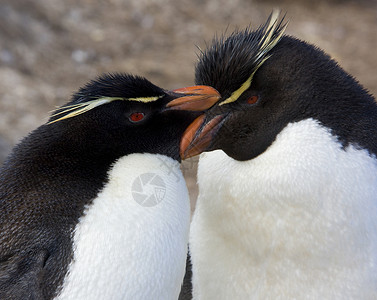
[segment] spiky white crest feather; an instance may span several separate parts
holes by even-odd
[[[117,100],[128,101],[135,101],[145,103],[153,102],[163,97],[163,95],[159,96],[151,97],[136,97],[132,98],[112,97],[103,97],[85,102],[66,106],[61,108],[57,109],[55,114],[52,115],[52,118],[62,114],[66,114],[64,116],[49,122],[46,124],[51,124],[66,119],[74,117],[87,112],[97,107]]]
[[[271,51],[278,43],[282,37],[287,25],[284,21],[284,17],[279,20],[280,12],[275,10],[269,17],[266,23],[255,30],[249,27],[242,31],[237,30],[229,35],[216,36],[210,46],[199,54],[199,60],[195,72],[196,84],[212,86],[221,93],[224,99],[219,105],[235,102],[251,85],[254,76],[257,71],[271,55]]]
[[[234,102],[250,87],[253,77],[257,71],[270,56],[268,53],[280,40],[287,27],[288,23],[282,25],[284,18],[279,22],[278,21],[280,14],[280,10],[274,10],[270,16],[264,29],[262,27],[263,35],[259,43],[257,53],[255,57],[255,66],[252,72],[247,80],[235,91],[226,99],[219,104],[220,106],[225,104]]]

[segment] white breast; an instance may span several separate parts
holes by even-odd
[[[344,150],[329,131],[311,119],[288,125],[278,136],[276,140],[263,154],[252,160],[244,162],[235,161],[219,151],[203,154],[200,159],[198,174],[199,196],[190,231],[190,244],[193,266],[194,299],[377,299],[377,165],[375,157],[371,157],[366,151],[350,145]]]
[[[186,185],[177,162],[165,156],[148,154],[132,154],[118,160],[109,173],[109,181],[81,218],[74,232],[74,257],[60,293],[56,299],[70,299],[74,300],[87,299],[177,299],[179,294],[184,273],[189,229],[190,207]]]

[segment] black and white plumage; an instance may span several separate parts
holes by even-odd
[[[193,299],[377,299],[377,106],[373,97],[351,76],[326,54],[316,47],[292,37],[281,35],[285,27],[273,14],[266,24],[255,31],[248,29],[231,34],[228,38],[217,39],[201,56],[196,69],[196,83],[215,87],[222,96],[218,103],[189,127],[181,143],[181,155],[186,158],[208,150],[200,158],[198,170],[199,195],[190,231],[190,248],[193,267]],[[267,38],[273,40],[273,46],[265,53],[259,51]],[[262,54],[266,58],[258,67],[255,63]]]
[[[71,102],[57,110],[48,122],[35,130],[18,144],[0,170],[0,299],[177,299],[185,270],[190,209],[187,189],[179,167],[179,140],[185,128],[199,113],[168,109],[166,105],[174,99],[190,95],[180,90],[172,92],[161,89],[143,78],[124,74],[104,76],[90,83],[76,93]],[[152,180],[158,175],[165,188],[162,202],[149,207],[141,205],[135,200],[132,188],[135,180]],[[192,91],[196,100],[200,99],[201,89]]]

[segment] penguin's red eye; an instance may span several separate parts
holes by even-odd
[[[258,96],[254,95],[255,96],[251,96],[246,100],[248,104],[255,104],[258,100]]]
[[[135,112],[131,114],[130,113],[129,119],[130,121],[136,123],[134,122],[138,122],[142,120],[143,118],[144,120],[145,114],[140,112]]]

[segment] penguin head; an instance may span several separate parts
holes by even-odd
[[[62,138],[62,148],[69,152],[76,153],[84,157],[91,157],[95,158],[104,157],[113,161],[122,156],[133,153],[156,153],[169,156],[179,161],[179,140],[185,129],[200,113],[193,111],[189,111],[189,105],[185,104],[186,110],[178,110],[167,107],[168,103],[181,97],[188,104],[199,100],[209,101],[209,106],[214,104],[210,94],[213,93],[213,89],[208,87],[193,87],[169,91],[163,89],[153,84],[144,78],[126,74],[115,74],[103,76],[89,83],[78,91],[73,97],[72,101],[57,109],[43,129],[51,135]]]
[[[210,46],[200,55],[195,74],[197,83],[214,87],[221,95],[215,105],[194,121],[187,129],[181,141],[181,156],[185,158],[196,155],[204,151],[221,149],[234,158],[240,160],[250,159],[263,151],[270,138],[263,129],[271,120],[265,116],[271,111],[270,106],[275,105],[265,93],[271,93],[270,86],[264,85],[264,79],[270,77],[266,70],[266,66],[274,55],[272,51],[281,38],[286,26],[282,20],[278,23],[278,14],[272,14],[264,25],[254,32],[249,28],[242,31],[233,32],[230,36],[215,38]],[[250,144],[255,145],[251,151]]]
[[[346,127],[366,112],[362,108],[367,92],[349,75],[345,72],[327,55],[316,47],[291,37],[282,36],[288,23],[284,23],[284,18],[279,21],[279,13],[272,13],[264,25],[253,31],[248,28],[242,31],[237,31],[226,37],[215,38],[210,47],[199,55],[199,61],[196,68],[196,83],[214,87],[221,95],[215,105],[194,121],[187,129],[181,141],[181,157],[186,158],[211,150],[221,149],[229,156],[240,161],[252,159],[264,152],[273,142],[277,136],[287,124],[309,118],[317,120],[332,129],[336,135],[349,137],[348,131],[356,130]],[[355,115],[357,107],[359,116]],[[349,117],[350,123],[344,120]],[[369,98],[368,103],[374,103]]]

